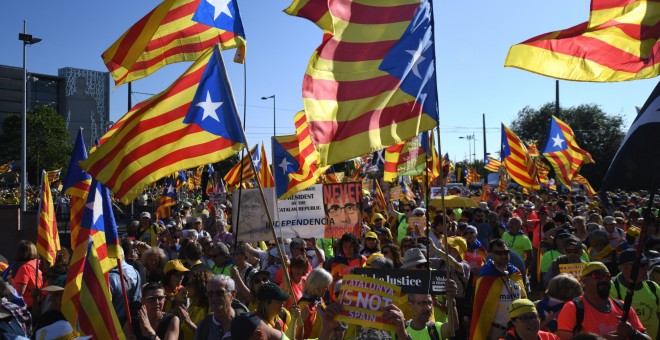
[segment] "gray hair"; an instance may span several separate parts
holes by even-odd
[[[236,291],[236,286],[234,281],[231,277],[221,274],[217,274],[212,277],[208,280],[207,285],[211,282],[216,282],[220,284],[224,282],[225,288],[228,292]]]
[[[306,296],[319,297],[324,293],[324,289],[329,287],[332,282],[332,275],[323,268],[314,268],[310,273],[307,278],[306,282],[303,289],[303,295]]]
[[[306,241],[301,238],[295,238],[293,239],[292,239],[289,245],[289,249],[302,248],[304,249],[306,246]]]
[[[384,257],[376,257],[370,262],[371,267],[378,266],[376,267],[386,269],[390,269],[394,268],[394,266],[392,260],[388,258]]]

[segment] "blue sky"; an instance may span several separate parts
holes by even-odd
[[[434,5],[442,152],[448,152],[452,159],[464,159],[468,153],[468,141],[458,138],[475,133],[477,158],[483,156],[482,113],[486,113],[487,147],[492,152],[499,150],[500,123],[510,124],[519,110],[528,105],[535,108],[554,100],[555,80],[525,71],[503,67],[505,57],[510,46],[540,34],[573,26],[588,19],[590,2],[585,0],[525,1],[521,0],[464,2],[435,0]],[[248,41],[246,68],[232,62],[233,51],[223,52],[239,109],[246,112],[246,133],[250,144],[269,140],[273,130],[273,100],[260,100],[264,96],[276,95],[276,122],[278,135],[294,133],[292,116],[302,108],[301,89],[302,80],[309,57],[321,41],[322,33],[311,22],[286,15],[282,12],[291,2],[287,0],[266,1],[238,0]],[[41,43],[28,48],[28,71],[57,75],[57,69],[68,66],[103,71],[107,70],[99,55],[128,28],[157,5],[158,1],[116,0],[109,2],[76,0],[60,1],[4,1],[0,15],[0,45],[4,47],[0,57],[0,64],[22,67],[22,43],[16,38],[23,29],[23,19],[28,19],[28,33],[43,39]],[[657,79],[615,83],[585,83],[560,81],[560,104],[565,107],[597,103],[606,113],[624,115],[626,130],[636,115],[634,106],[641,106],[657,83]],[[133,103],[148,99],[143,93],[155,94],[163,90],[187,68],[188,62],[168,66],[133,84]],[[111,90],[111,120],[116,121],[127,111],[127,85]]]

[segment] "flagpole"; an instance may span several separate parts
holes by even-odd
[[[131,330],[133,329],[132,322],[132,318],[130,310],[130,306],[128,297],[127,292],[123,269],[121,263],[121,258],[117,257],[117,265],[119,273],[122,291],[123,296],[124,298],[124,302],[127,313],[126,312],[127,317],[127,321]]]
[[[286,254],[282,249],[278,241],[274,227],[272,215],[268,208],[267,202],[259,178],[253,158],[249,157],[251,167],[254,173],[259,193],[265,208],[265,212],[272,235],[277,245],[277,249],[282,263],[283,277],[288,283],[288,287],[292,293],[293,289],[292,287],[285,256]],[[244,143],[243,149],[249,153],[249,146],[246,134],[245,133],[245,129],[241,129],[241,133],[243,137]],[[232,89],[231,88],[231,83],[227,82],[226,84],[229,88],[229,92],[231,95],[231,99],[234,103],[234,107],[236,107]],[[224,62],[221,62],[224,74],[227,74]],[[237,121],[241,122],[238,112],[235,112]],[[218,57],[222,60],[222,55],[218,49]],[[293,303],[297,306],[299,304],[294,299]],[[239,204],[241,197],[239,191]],[[237,228],[238,226],[238,215],[237,217]],[[217,44],[215,48],[219,48]],[[238,208],[240,209],[240,203]]]
[[[237,247],[238,241],[238,227],[240,220],[240,214],[242,194],[243,184],[243,170],[244,172],[243,160],[245,148],[241,152],[241,156],[239,162],[241,163],[240,172],[237,204],[236,225],[232,227],[234,234],[234,243],[233,256],[235,259]],[[243,104],[244,106],[243,111],[242,132],[246,142],[247,142],[244,132],[246,128],[246,117],[247,79],[247,62],[244,58],[243,66],[244,82],[244,97]],[[231,88],[231,84],[227,81],[227,85]],[[235,103],[235,98],[233,98],[233,90],[232,93],[232,99]],[[236,112],[238,118],[240,123],[240,118]],[[248,148],[248,154],[251,156]],[[223,61],[223,68],[225,68]],[[226,68],[224,71],[226,75]],[[257,176],[256,172],[254,176]]]

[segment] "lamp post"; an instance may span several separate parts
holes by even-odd
[[[42,39],[33,37],[32,35],[26,33],[27,20],[24,19],[24,32],[19,34],[19,40],[23,41],[23,92],[21,138],[21,160],[21,195],[20,206],[21,214],[25,213],[26,209],[27,173],[26,169],[27,129],[27,82],[26,49],[27,45],[32,45],[41,41]],[[19,220],[19,230],[20,228],[20,218]]]
[[[466,139],[468,142],[469,151],[468,158],[468,163],[472,163],[475,158],[476,160],[476,138],[474,132],[473,134],[459,137],[459,139]]]
[[[276,99],[275,95],[271,95],[271,96],[260,98],[263,100],[267,100],[271,98],[273,99],[273,136],[276,136]]]

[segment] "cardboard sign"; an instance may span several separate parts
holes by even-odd
[[[282,238],[323,238],[325,226],[327,223],[324,209],[322,184],[316,184],[295,194],[286,200],[278,200],[278,221],[275,222],[278,233],[281,226]]]
[[[408,223],[410,227],[414,230],[415,234],[421,236],[425,236],[426,234],[426,216],[412,216],[408,218]]]
[[[395,331],[395,326],[391,324],[386,323],[382,316],[385,307],[391,304],[400,305],[405,302],[401,295],[401,289],[396,285],[380,280],[368,277],[357,275],[345,275],[343,279],[339,292],[339,303],[343,305],[344,312],[336,317],[336,320],[371,328],[379,329],[391,332]]]
[[[559,267],[560,273],[567,273],[578,279],[581,277],[581,272],[584,267],[585,267],[586,263],[582,262],[583,263],[565,264],[559,264]]]
[[[353,272],[356,274],[382,280],[401,287],[401,292],[407,294],[411,293],[416,294],[421,294],[444,295],[446,291],[445,285],[446,281],[446,275],[444,271],[431,271],[429,276],[429,271],[425,270],[412,270],[390,269],[355,268]],[[431,287],[429,291],[429,283]]]
[[[342,183],[323,184],[323,199],[325,207],[326,219],[324,238],[340,238],[346,233],[361,234],[362,212],[362,187],[361,182],[346,182]]]
[[[265,188],[263,189],[266,202],[265,206],[258,188],[241,189],[240,206],[240,214],[239,211],[239,190],[235,191],[232,196],[232,224],[236,233],[238,233],[238,239],[247,242],[260,242],[266,240],[272,240],[273,238],[266,212],[266,206],[274,219],[275,195],[274,188]]]
[[[400,186],[390,187],[390,201],[395,200],[403,199],[404,197],[402,190],[402,189]]]

